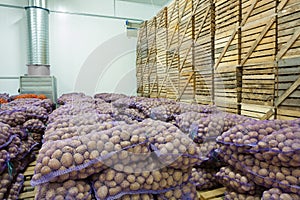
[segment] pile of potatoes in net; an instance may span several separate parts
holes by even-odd
[[[216,174],[216,178],[222,185],[226,186],[227,189],[230,189],[239,193],[240,194],[255,194],[257,189],[255,183],[250,179],[243,175],[244,174],[236,170],[231,167],[222,167]]]
[[[35,159],[35,151],[39,143],[44,132],[47,119],[48,119],[48,114],[53,110],[53,103],[47,99],[34,99],[30,98],[28,99],[24,98],[6,102],[8,103],[1,104],[0,113],[0,166],[1,186],[0,199],[17,199],[23,184],[23,176],[19,173],[24,171],[27,166]],[[32,135],[36,134],[40,136],[39,140],[34,140]]]
[[[261,200],[261,194],[252,195],[250,194],[243,194],[243,193],[241,194],[234,191],[226,191],[225,194],[224,200]],[[271,200],[270,198],[269,200]],[[278,200],[277,198],[276,200]]]
[[[97,93],[99,94],[95,94],[94,97],[96,99],[101,99],[108,103],[110,103],[122,98],[127,97],[126,95],[122,94],[106,93]]]
[[[116,199],[120,198],[125,195],[132,194],[162,194],[162,197],[166,195],[165,193],[184,184],[188,182],[191,171],[191,169],[184,170],[176,169],[166,167],[161,169],[141,172],[137,173],[132,172],[130,173],[114,170],[116,169],[108,169],[98,174],[92,176],[93,183],[93,187],[95,191],[95,195],[97,199]]]
[[[47,183],[37,186],[37,192],[35,198],[36,200],[45,199],[52,199],[59,200],[70,199],[91,200],[92,198],[92,189],[89,183],[85,181],[79,180],[68,180],[62,183]]]
[[[39,153],[37,160],[37,164],[35,168],[35,175],[33,176],[32,183],[34,185],[50,181],[55,182],[55,181],[62,182],[68,179],[76,179],[85,178],[95,173],[99,172],[108,166],[121,165],[126,165],[140,159],[146,159],[154,155],[157,156],[157,160],[161,162],[161,166],[167,165],[177,169],[184,169],[194,165],[199,161],[199,148],[184,134],[177,128],[170,124],[149,119],[137,124],[130,125],[126,124],[117,126],[110,129],[85,135],[70,138],[63,140],[51,141],[44,143]]]
[[[275,188],[271,188],[271,189],[264,191],[262,195],[261,200],[268,200],[272,199],[285,200],[296,200],[300,199],[300,195],[289,193],[285,193],[280,190],[281,189]]]
[[[300,164],[299,146],[300,138],[300,131],[299,120],[289,120],[291,121],[276,120],[264,121],[249,121],[234,127],[217,138],[217,141],[220,145],[221,156],[222,156],[225,162],[234,167],[235,170],[239,170],[241,175],[245,176],[249,180],[253,181],[258,188],[266,188],[265,190],[273,188],[279,189],[284,193],[288,195],[300,195],[300,172],[299,168]],[[239,184],[237,188],[227,187],[235,192],[242,193],[241,189],[243,188]]]
[[[193,168],[192,171],[192,176],[190,181],[196,186],[197,190],[202,190],[215,188],[219,186],[220,185],[216,178],[216,175],[218,171],[217,169],[209,168],[211,169],[201,168]]]

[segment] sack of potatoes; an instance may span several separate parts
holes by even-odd
[[[116,199],[121,198],[122,196],[130,194],[140,194],[144,193],[151,194],[157,194],[167,192],[170,188],[174,188],[188,182],[191,173],[191,169],[185,170],[178,170],[171,168],[166,167],[164,168],[150,171],[148,169],[138,173],[133,172],[119,171],[115,169],[111,168],[105,170],[99,173],[92,176],[93,183],[93,187],[97,200]]]
[[[161,105],[153,108],[152,107],[151,112],[149,117],[155,120],[166,121],[164,122],[171,121],[173,119],[175,119],[175,116],[180,114],[181,113],[180,106],[179,104],[164,104],[166,105]]]
[[[191,183],[187,183],[170,190],[162,194],[156,195],[159,197],[156,199],[161,200],[198,200],[197,191],[196,187]]]
[[[38,133],[43,133],[45,131],[46,127],[44,123],[38,119],[29,119],[31,120],[27,120],[23,125],[24,128],[28,130],[26,131]]]
[[[62,140],[74,137],[82,136],[85,135],[98,132],[100,131],[107,130],[116,126],[118,126],[126,123],[124,122],[106,122],[102,123],[96,123],[92,125],[75,126],[71,127],[61,128],[57,129],[54,131],[46,130],[44,135],[43,142],[52,141]]]
[[[35,196],[35,200],[42,200],[40,199],[47,200],[66,200],[64,199],[73,200],[91,200],[92,198],[92,190],[91,186],[87,182],[80,180],[74,181],[76,180],[68,180],[68,181],[61,183],[47,183],[37,186],[37,192]]]
[[[211,105],[207,105],[193,104],[182,102],[178,102],[178,103],[180,107],[181,113],[191,112],[204,113],[214,113],[219,112],[216,106]]]
[[[44,143],[39,153],[35,170],[35,174],[32,180],[32,184],[35,185],[50,181],[54,182],[57,181],[61,182],[72,178],[73,180],[85,178],[104,169],[108,165],[120,162],[120,158],[125,160],[128,157],[120,157],[116,154],[117,152],[126,151],[131,148],[137,146],[145,146],[146,150],[146,139],[145,132],[147,132],[146,128],[141,128],[138,126],[123,125],[103,131],[90,133],[90,134],[70,138],[63,140],[51,141]]]
[[[95,94],[94,97],[95,98],[97,99],[98,98],[102,99],[109,103],[110,103],[122,98],[126,98],[128,96],[124,94],[108,93],[97,93],[99,94]]]
[[[272,134],[273,132],[277,131],[286,127],[290,127],[291,121],[276,120],[267,120],[255,121],[251,120],[241,124],[237,125],[232,128],[226,132],[224,132],[221,136],[217,137],[217,142],[224,145],[228,145],[233,151],[237,151],[240,153],[249,153],[249,150],[255,146],[257,146],[258,142],[268,135]]]
[[[12,141],[15,136],[16,138],[16,135],[14,135],[10,126],[10,125],[0,122],[0,133],[1,131],[0,138],[0,149],[2,149],[8,145]]]
[[[280,190],[281,189],[275,188],[271,188],[271,189],[264,191],[262,195],[261,200],[268,200],[272,199],[277,200],[300,200],[300,195],[299,195],[292,193],[285,193]]]
[[[193,168],[192,171],[192,173],[190,181],[192,183],[196,186],[197,190],[211,189],[216,187],[220,185],[217,180],[216,177],[217,169],[213,169],[197,168]]]
[[[4,199],[5,196],[7,192],[8,192],[11,185],[13,181],[13,177],[7,172],[3,172],[5,173],[0,174],[0,199]]]
[[[63,105],[68,102],[71,102],[77,99],[80,99],[85,97],[87,96],[83,93],[79,93],[75,92],[73,93],[69,93],[61,95],[57,100],[57,102],[58,104]]]
[[[153,195],[151,194],[128,194],[130,195],[125,195],[120,198],[117,199],[124,200],[153,200],[155,199]]]
[[[241,194],[234,191],[226,191],[225,194],[224,200],[261,200],[261,195],[258,191],[258,194],[250,195],[252,194]],[[270,198],[269,200],[271,200]]]
[[[18,174],[16,178],[14,183],[12,185],[9,191],[9,193],[7,199],[8,200],[14,200],[19,198],[19,193],[20,195],[21,190],[23,187],[23,185],[25,178],[23,174]]]
[[[300,181],[299,176],[300,178],[300,172],[299,168],[285,167],[279,167],[266,162],[255,159],[253,155],[233,154],[230,159],[228,163],[237,169],[243,171],[246,176],[250,179],[256,184],[268,188],[280,188],[283,192],[291,193],[300,194]]]
[[[26,120],[26,114],[24,109],[20,110],[8,110],[0,111],[0,123],[6,124],[10,126],[14,127],[18,125],[22,125]],[[5,127],[3,127],[5,132],[6,131],[7,131]],[[4,125],[1,125],[1,129],[2,127]]]
[[[103,122],[112,121],[112,119],[110,115],[106,114],[99,115],[95,110],[94,112],[85,113],[78,115],[63,115],[56,118],[52,122],[48,122],[47,129],[47,131],[52,132],[56,130],[57,129],[64,128],[68,128],[76,126],[89,125],[93,125],[97,123]]]
[[[290,127],[284,128],[274,132],[260,140],[256,146],[249,150],[250,153],[253,153],[258,160],[268,162],[275,166],[294,167],[300,167],[300,127],[296,126],[294,127]]]
[[[223,185],[228,189],[236,192],[242,194],[252,194],[252,195],[256,193],[256,186],[254,182],[246,177],[242,172],[234,170],[233,169],[232,167],[222,167],[219,172],[216,173],[216,179]]]

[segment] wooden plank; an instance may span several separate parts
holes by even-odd
[[[291,93],[299,87],[300,83],[300,75],[299,78],[290,86],[291,87],[287,89],[275,102],[275,106],[278,107]]]
[[[243,58],[240,65],[244,65],[245,64],[247,60],[255,49],[260,42],[271,27],[275,21],[275,17],[273,17],[268,23],[265,27],[263,31],[263,32],[260,33],[260,35],[255,42],[249,51],[246,55],[244,58],[243,56]]]
[[[277,61],[282,58],[289,49],[295,42],[299,37],[300,35],[300,28],[298,28],[294,33],[290,40],[284,45],[282,49],[280,49],[280,50],[276,56],[276,59]]]
[[[223,196],[225,191],[226,191],[226,188],[224,187],[222,188],[220,188],[208,191],[202,192],[198,192],[198,194],[201,200],[207,200],[215,197],[222,196]]]

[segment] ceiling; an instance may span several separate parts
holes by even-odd
[[[124,1],[137,3],[148,4],[152,5],[163,6],[167,4],[170,0],[117,0],[120,1]]]

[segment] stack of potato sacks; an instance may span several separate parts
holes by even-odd
[[[24,98],[11,101],[11,98],[6,94],[2,94],[0,98],[6,100],[1,104],[0,113],[0,199],[17,199],[24,182],[24,177],[22,173],[31,161],[35,160],[35,155],[33,151],[37,146],[39,144],[32,138],[32,134],[37,134],[41,135],[45,128],[45,123],[48,115],[51,111],[53,106],[51,100],[29,99],[24,99]]]
[[[220,150],[224,161],[230,165],[222,168],[217,174],[217,178],[226,186],[227,190],[226,199],[261,199],[265,200],[270,199],[281,199],[286,200],[291,199],[295,200],[300,198],[300,119],[287,121],[276,120],[250,121],[234,127],[217,138],[217,142],[221,145]]]
[[[60,96],[58,103],[63,104],[50,115],[43,140],[43,144],[38,156],[34,174],[31,184],[38,187],[37,199],[91,199],[93,195],[98,199],[197,199],[196,188],[189,180],[192,173],[192,167],[199,163],[200,148],[185,134],[173,124],[149,118],[152,105],[169,104],[168,100],[157,99],[151,100],[141,98],[127,97],[115,94],[97,94],[94,99],[79,92]]]

